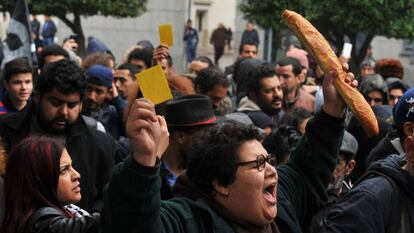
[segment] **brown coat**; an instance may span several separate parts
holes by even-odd
[[[214,30],[210,38],[210,44],[214,45],[214,47],[223,47],[225,46],[226,38],[226,30],[223,26],[223,28],[218,28]]]

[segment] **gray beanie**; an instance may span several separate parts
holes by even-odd
[[[357,153],[358,147],[358,143],[354,136],[348,132],[346,131],[344,131],[344,135],[340,149],[340,153],[341,152],[349,153],[354,155]]]

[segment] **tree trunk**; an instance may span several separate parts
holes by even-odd
[[[366,56],[366,51],[367,49],[370,45],[374,37],[374,35],[370,34],[366,36],[365,40],[363,42],[360,50],[358,51],[357,52],[355,48],[356,42],[356,34],[351,38],[351,42],[354,46],[352,47],[354,47],[351,54],[352,58],[350,66],[351,67],[351,71],[353,71],[355,75],[359,75],[359,68],[361,63],[362,63]]]
[[[81,21],[80,14],[76,12],[74,12],[74,20],[72,21],[67,18],[66,15],[57,15],[58,18],[63,22],[71,29],[74,34],[77,34],[78,42],[77,40],[78,46],[78,54],[82,57],[84,57],[86,53],[85,50],[85,38],[82,27]]]
[[[73,30],[74,33],[78,35],[78,40],[80,41],[77,41],[78,45],[78,53],[82,58],[86,55],[85,38],[82,27],[80,14],[76,12],[74,12],[74,18],[75,30]]]

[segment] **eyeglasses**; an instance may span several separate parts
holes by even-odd
[[[263,155],[258,155],[256,159],[256,160],[244,162],[237,163],[236,165],[239,166],[244,166],[251,163],[256,163],[255,166],[258,171],[263,171],[265,167],[266,162],[272,165],[272,166],[276,166],[276,156],[273,154],[268,154],[267,156]]]
[[[364,98],[368,101],[367,102],[375,101],[373,102],[379,103],[383,102],[383,99],[381,98],[372,98],[368,96],[367,96]]]

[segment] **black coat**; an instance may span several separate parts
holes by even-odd
[[[376,161],[383,159],[391,155],[395,154],[399,154],[399,153],[392,143],[392,140],[397,138],[398,136],[397,132],[395,131],[391,131],[383,138],[382,138],[380,142],[372,149],[368,155],[365,160],[365,169],[367,169],[373,163]]]
[[[119,146],[111,136],[87,126],[82,117],[79,117],[77,121],[70,127],[66,140],[66,148],[72,159],[73,166],[81,175],[81,187],[82,197],[81,201],[75,204],[91,213],[98,211],[99,212],[103,206],[103,189],[115,163],[113,158],[120,157],[124,157],[125,152],[123,148]],[[36,107],[32,105],[19,112],[8,115],[0,120],[0,134],[6,147],[6,151],[10,151],[11,147],[13,146],[30,134],[32,116]]]
[[[363,180],[339,200],[337,204],[333,207],[327,217],[325,233],[350,232],[379,233],[394,232],[391,227],[399,226],[395,222],[395,216],[398,216],[398,210],[405,209],[407,215],[403,214],[396,219],[400,224],[403,217],[405,230],[400,232],[413,232],[414,226],[414,178],[406,171],[401,168],[405,161],[404,155],[392,155],[385,159],[373,163],[369,170],[371,170],[383,173],[394,181],[398,189],[394,190],[393,185],[383,176],[373,176]],[[402,195],[398,202],[398,194]]]
[[[69,218],[60,211],[56,209],[49,207],[44,207],[35,212],[28,222],[26,226],[26,233],[99,233],[99,215],[93,216],[86,216],[71,218]]]

